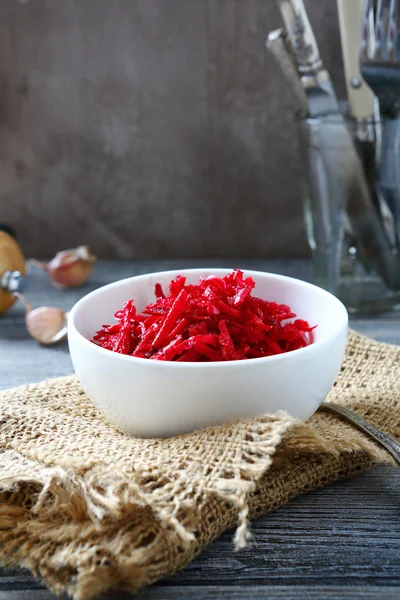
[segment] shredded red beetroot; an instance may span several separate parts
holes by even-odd
[[[155,360],[197,362],[231,361],[263,357],[289,352],[311,344],[310,333],[314,328],[302,319],[293,320],[296,316],[288,306],[260,299],[251,295],[256,282],[250,277],[244,278],[243,271],[236,270],[223,277],[212,276],[200,280],[198,285],[187,285],[185,277],[179,276],[169,284],[169,295],[165,294],[160,284],[155,285],[156,301],[148,305],[142,313],[138,314],[132,299],[125,303],[122,309],[114,313],[117,323],[105,326],[97,332],[92,341],[99,346],[123,354]]]

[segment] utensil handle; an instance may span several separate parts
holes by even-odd
[[[289,40],[287,38],[287,34],[281,29],[270,32],[266,42],[266,48],[274,58],[282,73],[297,104],[298,109],[308,114],[308,105],[307,98],[296,67]]]
[[[293,49],[298,65],[299,71],[305,73],[323,68],[316,40],[306,12],[303,0],[278,0],[279,6]]]
[[[333,414],[337,414],[343,417],[346,421],[350,422],[375,440],[389,452],[400,466],[400,443],[396,440],[382,431],[378,428],[367,421],[360,416],[349,409],[333,403],[323,403],[320,407],[320,409]]]
[[[372,119],[374,116],[374,98],[372,92],[361,77],[359,65],[359,33],[361,29],[362,9],[362,0],[337,0],[341,40],[347,92],[350,112],[353,117],[357,119]]]

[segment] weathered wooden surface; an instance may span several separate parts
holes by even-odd
[[[40,257],[72,245],[89,243],[97,254],[111,258],[226,256],[297,256],[306,252],[300,193],[296,133],[292,118],[293,104],[278,69],[264,50],[265,34],[282,23],[274,0],[41,0],[1,0],[0,11],[0,220],[15,225],[26,254]],[[335,2],[309,0],[307,4],[323,55],[340,92],[342,70]]]
[[[166,588],[154,588],[135,597],[138,600],[169,600],[183,599],[198,600],[319,600],[382,600],[399,600],[399,591],[397,587],[370,587],[364,586],[360,588],[342,586],[338,587],[316,586],[312,589],[306,586],[284,586],[276,587],[267,585],[249,586],[242,587],[226,586],[205,586],[201,587],[193,586],[173,586]],[[0,600],[32,600],[32,592],[25,590],[0,592]],[[54,595],[44,590],[37,590],[34,595],[34,600],[55,600]],[[133,597],[120,594],[107,594],[102,600],[120,600]]]
[[[253,599],[284,600],[397,600],[400,595],[400,512],[399,508],[400,470],[389,467],[377,467],[369,472],[300,497],[281,509],[253,522],[254,539],[248,548],[238,554],[233,553],[232,532],[227,532],[182,572],[138,594],[137,600],[174,600],[178,598],[192,598],[196,600],[249,600]],[[305,261],[279,261],[237,260],[179,261],[171,261],[118,263],[106,262],[97,265],[90,285],[80,290],[60,292],[51,287],[41,273],[30,281],[27,296],[32,305],[51,304],[69,309],[76,300],[90,290],[114,280],[145,272],[197,266],[236,266],[273,271],[311,280],[311,265]],[[66,347],[42,348],[28,338],[24,327],[22,307],[16,306],[0,320],[0,387],[5,388],[53,376],[72,373],[72,367]],[[0,571],[0,600],[55,600],[54,596],[24,571]],[[393,314],[377,319],[352,320],[352,327],[375,338],[400,344],[400,315]],[[128,596],[116,593],[107,595],[108,600],[126,600]]]

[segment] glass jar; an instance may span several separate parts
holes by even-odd
[[[327,115],[319,119],[297,116],[297,122],[299,131],[302,168],[304,209],[307,237],[312,254],[315,282],[341,299],[350,313],[376,313],[400,308],[400,126],[397,120],[364,124]]]

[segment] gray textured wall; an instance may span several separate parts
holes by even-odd
[[[264,54],[265,33],[281,24],[275,0],[28,0],[0,0],[0,221],[15,225],[26,255],[46,256],[59,249],[83,243],[90,244],[99,255],[111,257],[250,256],[264,257],[302,255],[307,252],[302,218],[296,136],[292,121],[292,103],[274,63]],[[340,91],[342,67],[334,0],[310,0],[307,5],[324,58]]]

